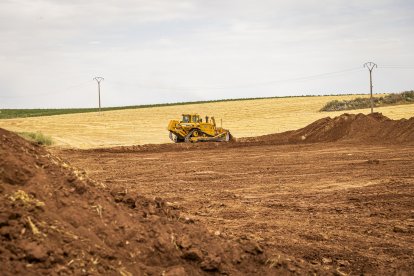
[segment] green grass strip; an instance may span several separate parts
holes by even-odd
[[[30,141],[37,143],[41,145],[46,145],[48,146],[53,144],[53,141],[51,137],[46,135],[45,135],[39,131],[37,132],[17,132],[18,135]]]

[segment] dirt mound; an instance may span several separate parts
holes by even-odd
[[[260,245],[252,239],[244,237],[236,241],[226,240],[219,232],[209,233],[203,226],[196,223],[190,218],[182,217],[175,207],[159,198],[152,200],[125,190],[111,190],[103,184],[90,180],[83,172],[75,170],[66,162],[52,155],[42,147],[28,142],[16,135],[0,128],[0,264],[3,275],[52,274],[66,275],[71,274],[150,275],[195,275],[208,273],[241,274],[258,274],[263,275],[293,271],[311,273],[317,271],[306,264],[282,258],[274,259],[266,255]]]
[[[374,113],[369,115],[359,114],[344,114],[334,118],[327,117],[316,121],[305,127],[297,130],[274,134],[266,135],[257,137],[243,138],[238,140],[241,142],[257,142],[273,144],[290,144],[303,143],[326,142],[334,142],[338,141],[345,142],[370,143],[382,143],[386,144],[407,143],[414,143],[414,118],[397,120],[392,120],[380,113]]]
[[[180,143],[152,144],[90,149],[81,151],[86,152],[134,153],[143,152],[176,152],[198,150],[209,150],[217,148],[235,148],[267,144],[270,145],[295,144],[325,142],[337,142],[365,144],[414,144],[414,117],[408,119],[392,120],[380,113],[375,113],[367,115],[361,114],[348,114],[346,113],[334,118],[327,117],[318,120],[301,129],[279,133],[253,137],[234,138],[230,143],[217,142],[195,143]],[[66,149],[67,152],[79,151],[78,149]]]

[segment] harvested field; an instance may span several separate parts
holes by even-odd
[[[180,117],[183,112],[194,112],[204,115],[215,115],[219,124],[223,118],[223,127],[230,129],[234,137],[244,137],[262,135],[281,132],[301,128],[323,117],[339,115],[343,112],[319,112],[319,109],[329,101],[334,100],[352,99],[359,95],[345,95],[339,96],[304,97],[265,99],[185,105],[181,106],[172,106],[113,111],[98,113],[75,114],[28,118],[0,120],[0,127],[13,131],[24,132],[41,132],[52,137],[56,146],[83,148],[89,148],[132,145],[157,144],[170,142],[166,128],[169,120]],[[414,105],[399,105],[401,106],[382,107],[375,110],[393,119],[408,118],[414,116]],[[369,109],[358,111],[365,114],[369,113]]]
[[[278,256],[292,256],[295,266],[289,266],[290,272],[307,273],[299,268],[309,266],[329,273],[374,274],[412,274],[414,265],[414,119],[393,121],[379,114],[361,115],[345,115],[332,119],[322,119],[302,129],[260,137],[243,139],[239,142],[224,144],[217,143],[186,145],[172,144],[85,150],[55,150],[55,153],[67,159],[76,167],[85,168],[89,176],[110,187],[128,191],[150,197],[162,197],[187,216],[228,240],[238,241],[242,236],[255,240],[271,257],[269,263],[278,265]]]

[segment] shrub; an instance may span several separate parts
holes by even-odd
[[[367,108],[371,107],[370,98],[363,98],[359,97],[352,100],[334,100],[327,103],[319,110],[322,111],[337,111],[359,109]],[[382,97],[373,97],[374,108],[380,106],[401,104],[414,103],[414,91],[407,91],[397,94],[390,94],[386,96]]]
[[[41,145],[52,145],[53,143],[52,137],[45,135],[39,131],[37,132],[19,132],[18,135],[30,141],[32,141]]]

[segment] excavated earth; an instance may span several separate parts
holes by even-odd
[[[391,120],[379,114],[365,115],[344,114],[338,117],[321,119],[302,129],[258,137],[242,138],[230,143],[173,144],[137,146],[86,150],[70,150],[52,149],[51,153],[8,132],[0,129],[0,197],[0,263],[5,274],[60,274],[183,275],[212,274],[250,275],[311,274],[332,274],[413,275],[414,269],[414,117],[408,120]]]
[[[138,189],[131,189],[123,185],[110,185],[89,179],[83,171],[74,169],[70,164],[51,154],[42,147],[31,143],[8,131],[0,129],[0,257],[1,275],[158,275],[201,275],[205,274],[260,275],[287,274],[290,270],[305,273],[326,272],[317,267],[313,267],[302,261],[280,256],[276,259],[264,251],[257,241],[248,235],[242,235],[235,239],[229,239],[218,232],[211,233],[200,223],[180,212],[179,208],[157,196],[149,199]]]

